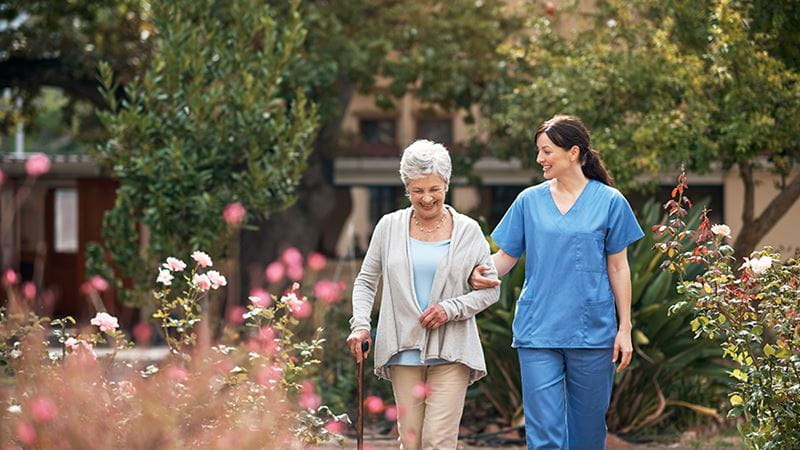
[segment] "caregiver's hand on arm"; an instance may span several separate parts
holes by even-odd
[[[448,317],[444,309],[441,305],[437,304],[428,307],[419,318],[420,323],[424,328],[435,329],[442,325],[448,321]]]
[[[371,348],[371,340],[369,331],[364,329],[357,330],[354,330],[346,340],[351,352],[359,363],[368,357],[369,350],[363,354],[361,343],[364,341],[370,342],[370,350]]]
[[[516,263],[518,259],[509,255],[502,250],[498,250],[492,257],[494,263],[498,273],[498,279],[485,277],[483,273],[491,269],[486,265],[479,265],[474,268],[469,280],[469,283],[472,288],[478,290],[498,286],[502,283],[499,278],[509,272]]]

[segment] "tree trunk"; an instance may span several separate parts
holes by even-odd
[[[777,196],[773,198],[759,216],[755,218],[755,183],[753,175],[753,167],[749,164],[740,164],[740,176],[744,184],[744,206],[742,216],[742,227],[734,243],[737,258],[740,259],[744,256],[749,256],[763,238],[800,198],[800,174],[795,175],[793,179],[781,189]]]

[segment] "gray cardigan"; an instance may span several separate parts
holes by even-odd
[[[398,210],[383,216],[376,226],[360,271],[354,283],[352,300],[354,313],[350,320],[351,330],[371,329],[370,318],[379,280],[383,277],[383,283],[380,310],[374,347],[375,375],[391,380],[386,364],[393,355],[404,350],[419,349],[423,360],[438,358],[464,364],[470,368],[470,383],[486,375],[486,368],[475,315],[497,301],[499,296],[499,287],[472,291],[467,281],[475,265],[484,264],[494,268],[487,242],[477,222],[469,217],[457,212],[450,206],[445,206],[453,215],[454,225],[447,254],[438,264],[428,304],[441,304],[448,315],[448,322],[434,330],[424,329],[418,321],[422,313],[416,301],[409,247],[409,224],[412,208]],[[491,274],[496,277],[494,269]]]

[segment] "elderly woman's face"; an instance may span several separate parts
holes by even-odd
[[[411,203],[417,215],[423,219],[429,219],[438,218],[442,211],[444,203],[447,186],[442,178],[435,174],[431,174],[424,177],[414,179],[409,181],[406,187]]]

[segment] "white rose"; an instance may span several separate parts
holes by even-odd
[[[711,226],[711,232],[717,236],[730,239],[731,237],[731,231],[730,227],[724,224],[719,224]]]
[[[755,275],[760,275],[766,272],[771,266],[774,260],[768,256],[762,256],[764,257],[755,258],[751,259],[745,258],[745,262],[739,269],[749,268]]]
[[[170,286],[174,278],[169,270],[165,269],[161,269],[160,271],[159,269],[159,274],[156,281],[166,286]]]

